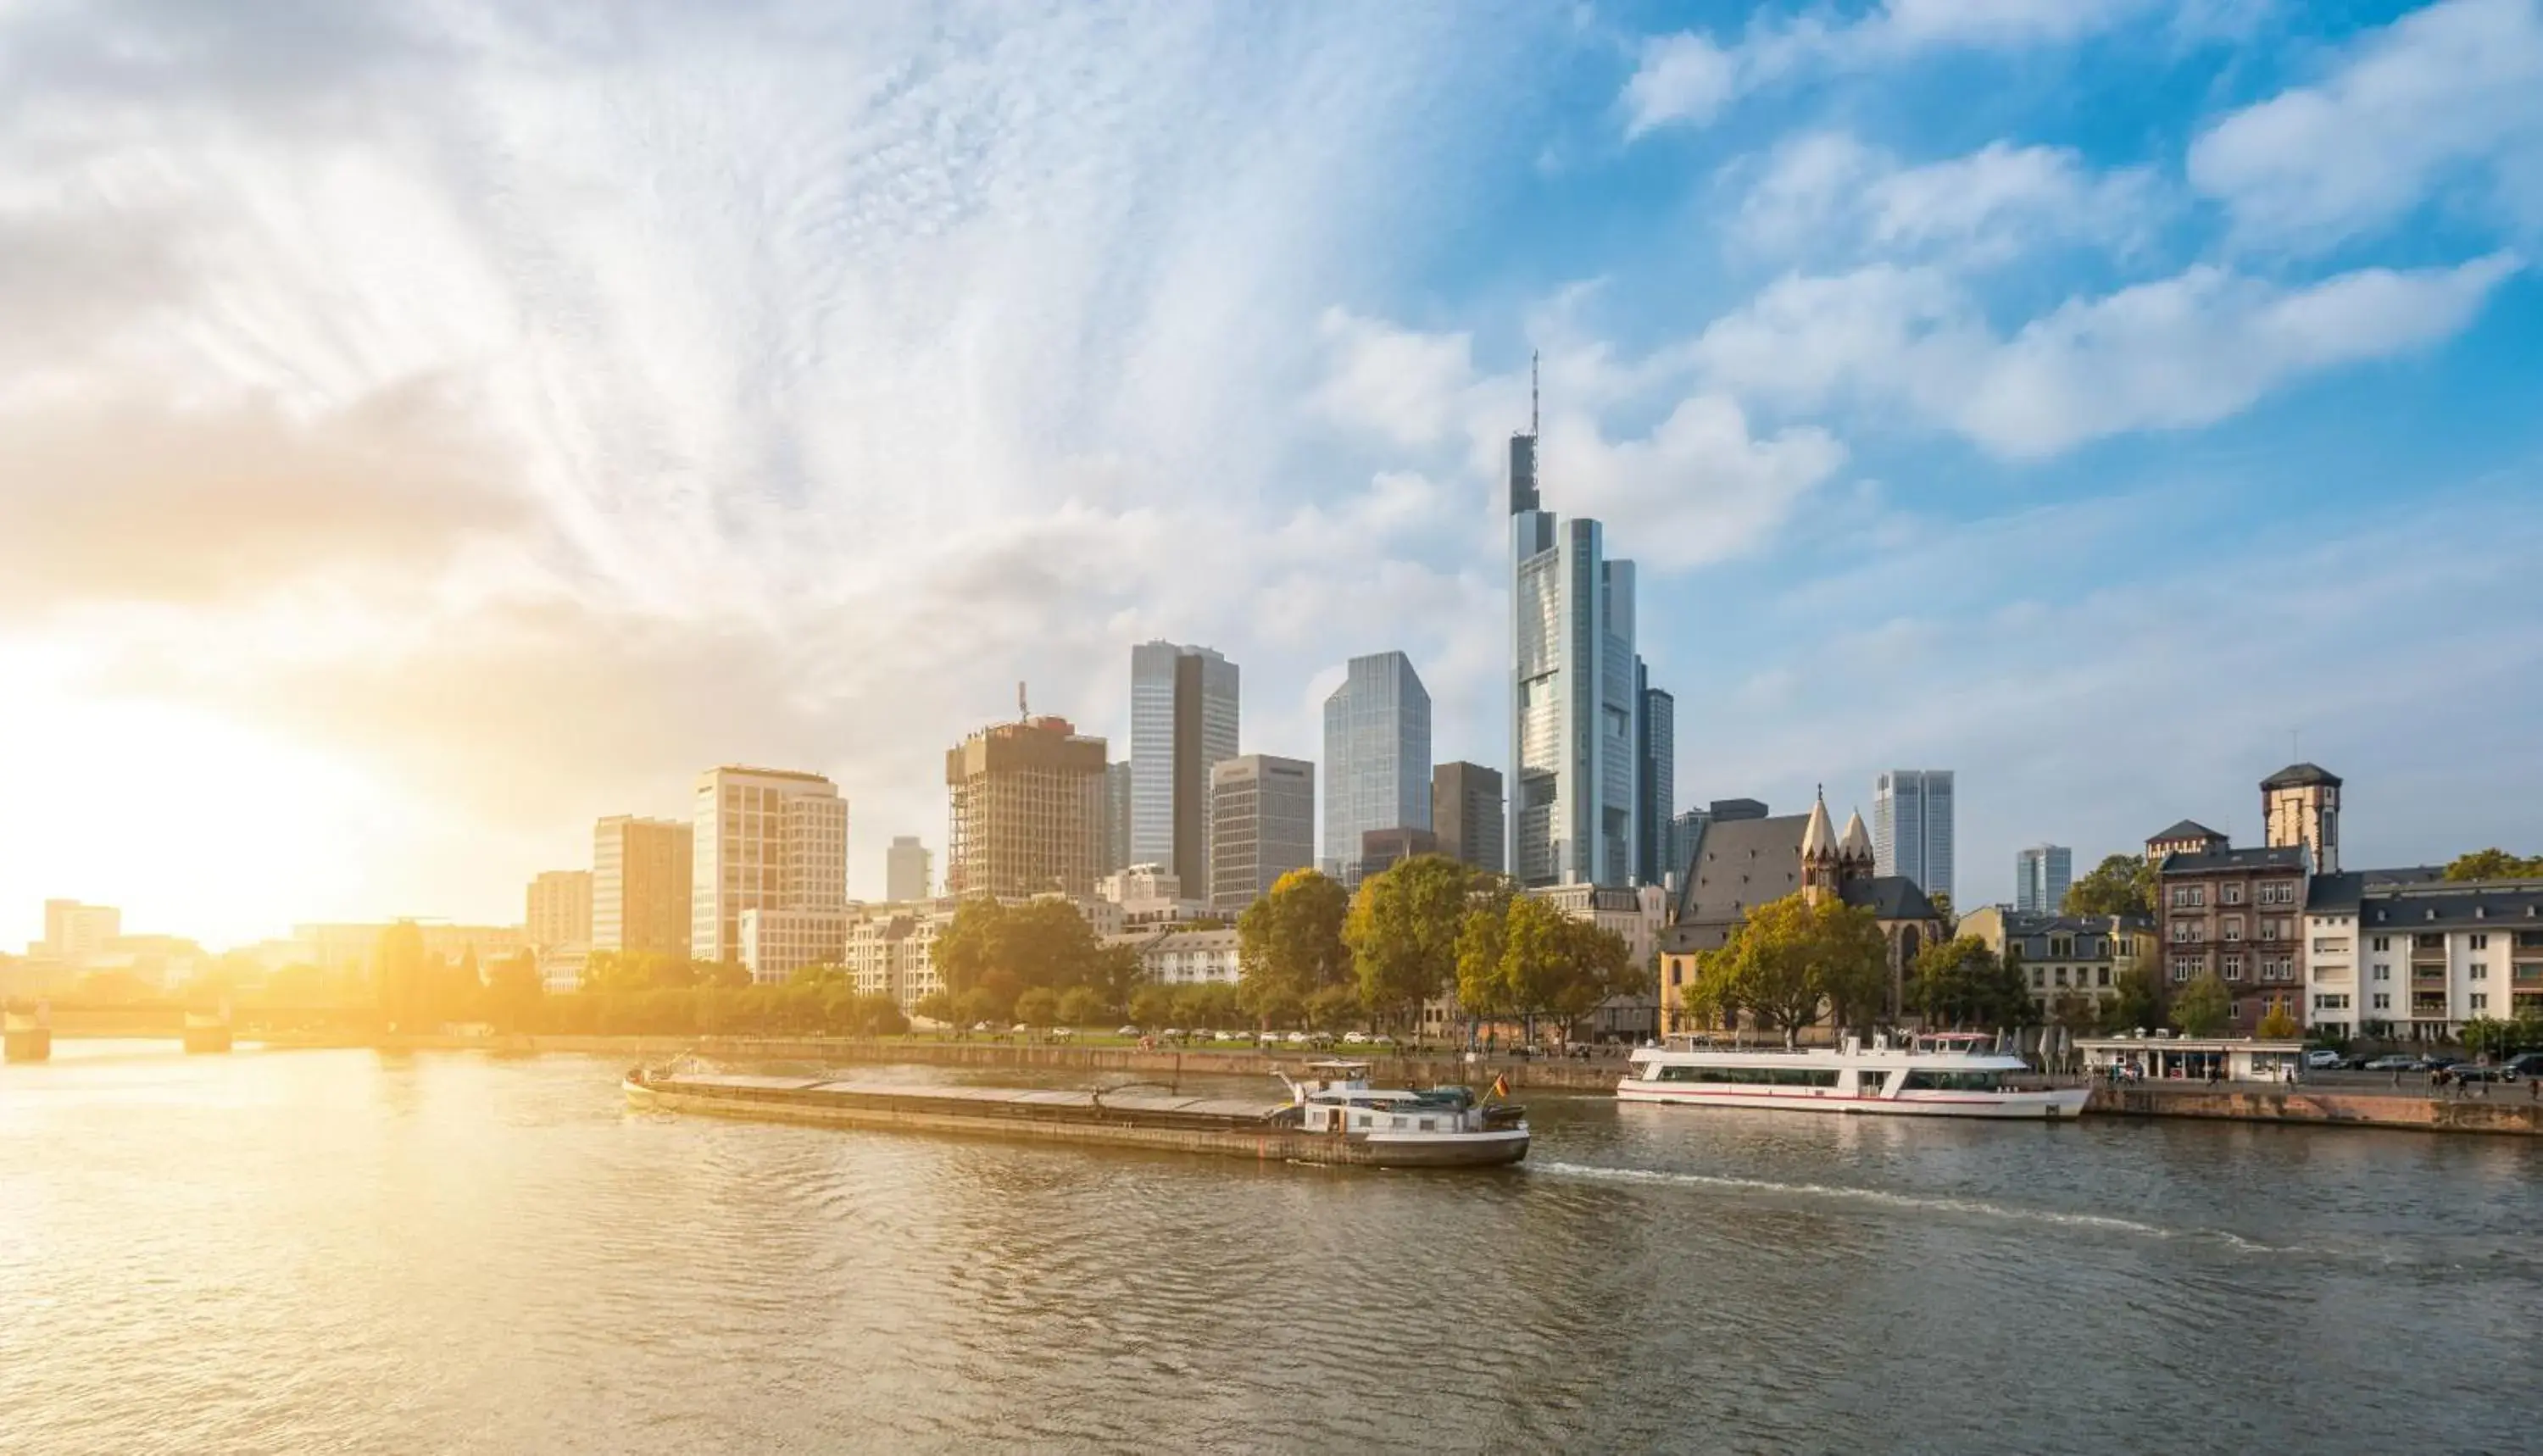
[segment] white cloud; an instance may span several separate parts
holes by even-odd
[[[1330,308],[1319,323],[1331,362],[1329,376],[1311,399],[1315,407],[1336,421],[1384,434],[1407,446],[1436,444],[1452,428],[1461,399],[1475,382],[1470,337],[1463,333],[1435,335],[1401,329]]]
[[[2237,414],[2276,387],[2341,365],[2405,353],[2449,337],[2465,326],[2496,285],[2522,266],[2510,255],[2496,255],[2446,269],[2360,269],[2292,289],[2206,266],[2100,297],[2072,299],[2006,337],[1996,334],[1965,287],[1938,269],[1880,265],[1832,277],[1788,276],[1707,330],[1694,348],[1701,367],[1719,387],[1810,408],[1845,400],[1903,409],[2011,458],[2038,458],[2113,433],[2205,425]]]
[[[2543,224],[2543,0],[2442,0],[2350,43],[2324,79],[2232,114],[2203,132],[2189,150],[2188,174],[2195,187],[2228,205],[2238,232],[2253,240],[2316,250],[2387,226],[2430,196],[2461,189],[2477,205],[2529,228]]]
[[[1829,432],[1815,426],[1795,426],[1763,438],[1754,435],[1740,407],[1730,398],[1706,393],[1685,399],[1645,436],[1611,442],[1578,417],[1562,416],[1542,443],[1552,480],[1560,480],[1562,512],[1594,516],[1608,524],[1612,552],[1665,573],[1704,566],[1755,551],[1778,534],[1799,504],[1842,468],[1848,452]]]
[[[1804,132],[1777,145],[1742,197],[1734,236],[1749,252],[1786,256],[1827,251],[1941,258],[1970,266],[2005,262],[2049,242],[2072,242],[2123,249],[2144,234],[2162,205],[2161,189],[2144,168],[2098,173],[2074,149],[1995,141],[1973,153],[1912,166],[1845,131]]]
[[[1687,31],[1647,39],[1620,101],[1628,140],[1666,124],[1707,125],[1737,97],[1801,76],[1866,70],[1896,63],[1926,51],[1946,49],[2012,50],[2079,41],[2157,10],[2160,0],[1888,0],[1853,21],[1831,21],[1817,13],[1753,19],[1736,44],[1726,45],[1707,35]]]

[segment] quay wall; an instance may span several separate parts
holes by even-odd
[[[2159,1116],[2543,1136],[2543,1104],[2532,1101],[2520,1087],[2493,1087],[2491,1097],[2433,1098],[2409,1095],[2274,1089],[2162,1089],[2095,1087],[2087,1106],[2087,1112],[2136,1116]]]

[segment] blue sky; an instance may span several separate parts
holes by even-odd
[[[2053,838],[2088,863],[2185,815],[2250,836],[2260,778],[2301,751],[2348,777],[2351,860],[2400,863],[2535,840],[2543,637],[2527,583],[2543,541],[2543,0],[2360,7],[2251,0],[1910,0],[1813,7],[628,4],[572,20],[541,6],[18,1],[0,15],[0,597],[11,812],[0,816],[0,943],[32,933],[44,894],[123,902],[135,926],[245,940],[305,918],[513,918],[530,873],[581,861],[597,814],[681,811],[696,769],[737,759],[829,771],[851,799],[851,890],[876,893],[891,834],[943,839],[942,750],[1032,687],[1035,705],[1119,737],[1133,641],[1210,642],[1244,664],[1247,748],[1315,757],[1317,706],[1350,653],[1403,648],[1433,690],[1439,755],[1503,758],[1501,440],[1524,420],[1528,352],[1545,357],[1547,504],[1607,520],[1611,551],[1643,562],[1642,647],[1679,702],[1679,796],[1864,803],[1884,766],[1959,769],[1962,899],[2008,895],[2016,847]]]

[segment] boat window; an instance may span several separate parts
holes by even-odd
[[[1732,1066],[1728,1067],[1664,1068],[1660,1080],[1699,1082],[1712,1085],[1804,1087],[1834,1088],[1838,1075],[1837,1069],[1755,1067]]]
[[[2000,1073],[1989,1071],[1963,1072],[1914,1070],[1907,1074],[1904,1090],[1929,1090],[1994,1092],[2001,1090],[2002,1078]]]

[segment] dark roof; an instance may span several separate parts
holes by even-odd
[[[2369,887],[2360,901],[2361,924],[2399,929],[2455,928],[2510,923],[2521,929],[2543,929],[2543,880],[2394,883]]]
[[[2356,910],[2363,892],[2376,888],[2407,884],[2424,884],[2444,880],[2442,866],[2420,866],[2389,869],[2375,869],[2315,876],[2309,887],[2306,906],[2308,913],[2333,913]]]
[[[2307,851],[2301,845],[2185,852],[2167,857],[2161,865],[2163,875],[2210,873],[2241,870],[2303,870]]]
[[[2120,932],[2153,933],[2158,927],[2154,917],[2130,914],[2074,916],[2047,912],[2002,912],[2002,922],[2007,938],[2026,938],[2055,934],[2082,934],[2107,935],[2116,929]]]
[[[2289,766],[2262,781],[2261,787],[2266,790],[2321,785],[2338,788],[2344,781],[2311,762],[2301,762]]]
[[[1744,797],[1712,801],[1707,810],[1716,821],[1766,818],[1769,814],[1769,807],[1764,802]]]
[[[1910,878],[1901,876],[1883,876],[1848,880],[1841,884],[1841,898],[1850,906],[1873,908],[1877,919],[1888,921],[1940,919],[1941,915],[1927,894]]]
[[[1734,923],[1748,907],[1781,898],[1801,888],[1801,844],[1809,815],[1797,814],[1756,818],[1717,819],[1706,824],[1693,852],[1688,872],[1683,876],[1673,918],[1677,922]]]
[[[2222,839],[2226,837],[2195,821],[2185,819],[2158,834],[2149,837],[2148,843],[2169,842],[2191,839]]]

